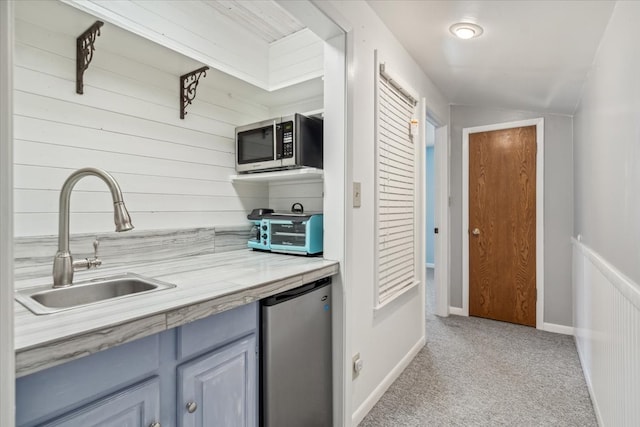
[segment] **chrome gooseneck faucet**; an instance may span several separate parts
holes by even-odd
[[[83,268],[87,269],[102,264],[96,257],[92,260],[88,259],[74,262],[69,249],[69,229],[70,201],[71,193],[76,183],[85,176],[96,176],[106,183],[111,193],[114,205],[114,219],[116,232],[128,231],[134,228],[123,200],[122,193],[116,180],[106,171],[96,168],[82,168],[72,173],[64,183],[61,190],[59,206],[59,227],[58,250],[54,258],[53,269],[53,287],[57,288],[71,286],[73,282],[74,271]],[[94,243],[94,248],[97,255],[97,243]]]

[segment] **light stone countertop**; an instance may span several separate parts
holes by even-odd
[[[338,272],[338,262],[315,257],[307,257],[239,250],[229,252],[181,258],[175,260],[141,264],[115,268],[103,268],[74,274],[74,282],[125,272],[129,272],[175,284],[175,288],[152,292],[148,294],[128,297],[115,301],[106,301],[79,308],[46,315],[35,315],[19,303],[15,302],[15,331],[16,375],[22,376],[121,344],[191,322],[228,309],[252,302]],[[19,289],[51,284],[51,277],[18,281],[14,286]]]

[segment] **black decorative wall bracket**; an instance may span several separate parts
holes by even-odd
[[[100,27],[102,27],[104,23],[100,21],[97,21],[77,38],[76,45],[76,93],[83,94],[83,76],[89,65],[93,57],[95,38],[100,35]]]
[[[206,72],[210,67],[204,66],[192,72],[185,74],[180,77],[180,118],[183,119],[187,113],[185,108],[192,103],[196,95],[196,89],[200,78],[206,76]]]

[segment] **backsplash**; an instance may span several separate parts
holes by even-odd
[[[93,256],[93,242],[97,237],[100,242],[98,255],[106,268],[141,263],[157,262],[165,260],[238,250],[247,248],[247,241],[250,236],[251,224],[235,226],[220,226],[204,228],[133,231],[122,233],[111,232],[107,233],[79,234],[72,235],[70,241],[70,250],[75,260]],[[14,254],[15,258],[14,271],[15,280],[43,277],[52,274],[52,262],[58,246],[58,235],[53,235],[41,236],[16,237],[14,241]]]

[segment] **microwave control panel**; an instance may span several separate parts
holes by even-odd
[[[293,140],[294,126],[292,121],[281,123],[282,129],[283,153],[283,158],[293,158]]]

